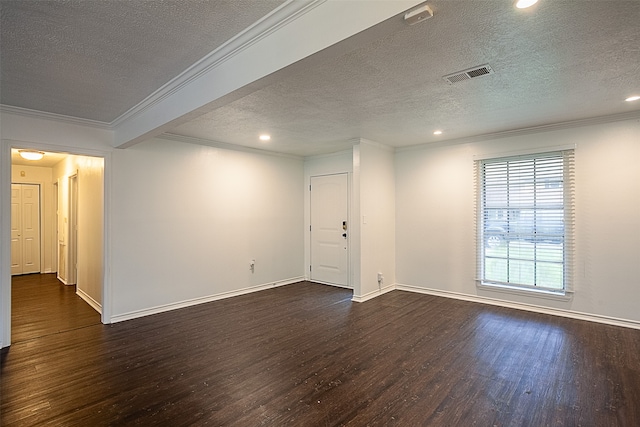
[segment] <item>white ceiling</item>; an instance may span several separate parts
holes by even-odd
[[[354,49],[322,62],[313,61],[292,71],[282,70],[265,85],[169,131],[175,138],[204,144],[227,143],[304,156],[349,148],[353,139],[362,138],[397,147],[504,132],[602,117],[619,118],[640,117],[640,103],[624,102],[626,97],[640,92],[640,1],[542,0],[530,10],[516,10],[511,0],[463,1],[429,0],[435,17],[410,27],[398,16],[383,24],[393,29],[381,40],[371,28]],[[65,1],[31,2],[2,0],[2,99],[2,104],[107,122],[111,122],[204,55],[284,2],[280,1]],[[441,76],[488,63],[496,73],[449,86]],[[260,132],[273,135],[267,144],[257,140]],[[445,131],[440,137],[432,134],[436,128]]]

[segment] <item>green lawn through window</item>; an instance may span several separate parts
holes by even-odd
[[[509,283],[533,286],[537,286],[559,290],[564,289],[563,282],[563,245],[558,243],[536,243],[524,241],[504,241],[498,245],[491,247],[485,247],[484,273],[485,280],[505,283]]]

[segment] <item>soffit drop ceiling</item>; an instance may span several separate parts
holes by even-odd
[[[86,0],[52,1],[3,0],[0,4],[1,19],[0,48],[1,53],[0,70],[0,102],[5,105],[110,123],[203,57],[282,4],[285,0],[125,0],[91,1]]]

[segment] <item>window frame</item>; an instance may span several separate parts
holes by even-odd
[[[575,218],[575,146],[566,146],[544,150],[513,153],[492,154],[474,157],[475,177],[475,217],[477,269],[476,283],[479,288],[514,293],[534,294],[538,296],[564,299],[569,298],[574,291],[573,285]],[[523,261],[510,256],[507,248],[507,256],[495,258],[506,261],[507,281],[503,282],[486,276],[487,244],[487,219],[490,213],[497,217],[504,215],[508,217],[513,209],[508,199],[510,188],[506,177],[506,193],[507,201],[503,210],[486,207],[486,165],[495,165],[504,164],[507,169],[506,176],[509,176],[509,164],[532,162],[533,177],[532,182],[534,205],[527,208],[532,209],[534,218],[538,218],[538,213],[545,209],[535,203],[536,194],[547,189],[560,188],[558,180],[536,180],[536,162],[555,158],[561,160],[562,177],[561,216],[564,228],[561,241],[562,271],[562,288],[540,286],[536,284],[536,270],[538,263],[545,264],[546,259],[539,260],[534,249],[533,257],[525,260],[534,264],[534,283],[519,283],[509,280],[510,261]],[[531,235],[523,234],[528,237],[532,237],[533,249],[541,244],[535,233]],[[516,233],[507,237],[508,249],[511,245],[509,238],[515,235],[516,239],[523,238]],[[517,207],[517,215],[522,215],[522,209]],[[545,237],[558,238],[557,233]],[[511,228],[511,222],[507,219],[507,228]],[[537,233],[538,222],[534,221]],[[539,168],[544,172],[544,167]],[[548,213],[553,216],[554,212]]]

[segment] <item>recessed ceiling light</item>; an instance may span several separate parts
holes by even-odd
[[[264,134],[262,135],[260,135],[259,138],[261,141],[269,141],[271,139],[270,135]]]
[[[625,99],[625,101],[629,102],[633,102],[634,101],[640,100],[640,96],[636,96],[638,95],[634,96],[631,96]]]
[[[40,151],[32,150],[19,150],[18,152],[21,157],[27,160],[32,160],[34,161],[42,159],[44,157],[44,153]]]
[[[432,133],[435,135],[441,135],[443,132],[444,131],[438,130],[437,130]]]
[[[538,2],[538,0],[518,0],[515,5],[517,8],[522,9],[527,8],[532,6]]]

